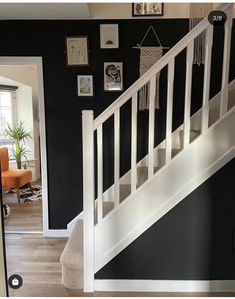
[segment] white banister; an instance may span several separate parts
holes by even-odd
[[[175,59],[172,59],[168,65],[168,71],[167,100],[167,109],[166,128],[166,145],[165,164],[166,164],[171,160],[172,144],[172,121],[173,105],[173,101],[174,81],[174,75]]]
[[[119,183],[120,173],[120,111],[119,109],[115,112],[114,117],[114,207],[117,207],[119,204],[120,198],[119,200],[120,194],[120,187]]]
[[[185,92],[185,96],[184,115],[184,125],[183,144],[183,148],[184,148],[189,144],[190,134],[190,121],[191,103],[191,99],[192,79],[192,65],[193,61],[194,45],[194,41],[195,40],[191,41],[187,47],[186,64],[186,73]]]
[[[94,143],[93,120],[93,111],[82,111],[82,121],[83,143],[83,203],[84,215],[83,224],[84,228],[83,232],[83,252],[84,260],[83,258],[84,266],[84,292],[94,292],[94,201],[95,203],[94,196]]]
[[[175,57],[183,50],[187,47],[190,42],[194,40],[197,36],[205,30],[210,23],[206,17],[186,35],[181,39],[180,43],[178,43],[171,49],[155,64],[129,88],[114,102],[95,119],[94,124],[94,129],[96,129],[112,115],[114,114],[114,112],[124,104],[132,97],[134,93],[138,92],[143,86],[149,82],[152,77],[158,73]],[[231,3],[225,3],[220,5],[217,9],[220,10],[225,11],[228,7],[232,6]]]
[[[206,28],[205,48],[205,54],[204,75],[203,91],[202,112],[202,119],[201,130],[203,134],[208,128],[209,122],[209,105],[210,87],[211,67],[212,46],[213,38],[213,34],[214,30],[212,25],[208,25],[207,30]]]
[[[224,43],[223,62],[222,79],[221,92],[220,113],[220,117],[227,113],[228,105],[228,92],[229,72],[230,60],[231,42],[231,38],[232,22],[233,6],[231,5],[227,10],[226,12],[227,16],[227,21],[225,22],[224,29]]]
[[[151,78],[150,82],[149,103],[149,123],[148,146],[148,178],[149,178],[153,175],[154,171],[154,137],[155,129],[154,131],[155,125],[155,109],[156,89],[156,75],[155,75]]]
[[[170,163],[172,156],[172,147],[176,146],[175,137],[172,142],[173,106],[174,94],[175,62],[176,56],[186,49],[186,67],[183,134],[183,148],[186,148],[190,142],[192,84],[193,68],[194,41],[202,32],[206,31],[205,48],[205,57],[202,108],[202,117],[201,122],[202,134],[208,129],[209,117],[210,84],[213,35],[213,27],[206,17],[195,27],[178,43],[156,63],[114,102],[94,120],[93,117],[93,111],[83,111],[82,119],[83,137],[83,188],[84,226],[83,241],[84,247],[83,251],[84,257],[84,292],[94,292],[94,274],[95,254],[94,242],[95,238],[94,233],[95,218],[96,212],[98,225],[95,228],[102,226],[103,214],[103,200],[104,196],[103,183],[103,123],[110,117],[114,117],[114,190],[114,208],[118,207],[120,203],[120,181],[122,182],[120,175],[120,110],[123,105],[131,99],[131,163],[130,176],[126,174],[131,184],[131,195],[139,190],[136,191],[138,184],[137,169],[137,165],[146,165],[146,159],[148,162],[148,179],[154,176],[154,167],[156,162],[154,154],[154,143],[156,135],[155,124],[156,82],[156,76],[164,67],[168,66],[167,89],[166,133],[165,144],[165,164]],[[139,89],[148,84],[149,90],[148,150],[148,154],[141,163],[137,164],[137,151],[138,95]],[[225,26],[223,64],[221,91],[220,116],[222,116],[227,112],[228,102],[228,91],[229,71],[231,44],[232,14],[232,5],[228,3],[219,6],[216,10],[221,10],[226,12],[228,17]],[[95,180],[94,165],[94,133],[97,129],[97,179]],[[95,182],[97,183],[97,202],[95,199]],[[98,204],[95,208],[95,202]]]
[[[137,184],[137,140],[137,93],[135,93],[132,98],[132,104],[131,123],[131,193],[135,192]]]
[[[97,130],[97,178],[98,182],[97,187],[98,192],[97,193],[98,197],[97,202],[97,224],[103,217],[103,133],[102,124]]]

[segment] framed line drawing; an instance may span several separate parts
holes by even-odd
[[[103,49],[115,49],[119,48],[119,29],[118,24],[100,24],[100,48]]]
[[[123,63],[121,62],[104,62],[104,91],[123,91]]]
[[[89,66],[88,47],[88,37],[86,36],[67,36],[66,38],[65,36],[66,54],[66,60],[67,66]]]
[[[144,2],[140,3],[132,3],[132,16],[135,17],[140,17],[157,16],[163,16],[163,3]]]
[[[78,96],[85,97],[92,97],[94,96],[93,79],[93,75],[78,75],[77,77],[78,95]]]

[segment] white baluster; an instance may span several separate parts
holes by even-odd
[[[98,182],[97,187],[98,191],[97,208],[97,224],[103,217],[103,134],[102,125],[98,127],[97,132],[97,177]]]
[[[132,115],[131,134],[131,193],[135,192],[137,183],[137,166],[136,168],[137,160],[137,93],[135,93],[132,97]]]
[[[84,292],[94,292],[94,204],[95,200],[94,199],[94,142],[93,119],[93,111],[82,111],[82,121],[83,143],[83,205],[84,213],[83,224],[84,228],[83,235],[83,250],[84,260],[83,258],[84,266]]]
[[[148,178],[149,178],[153,175],[154,171],[154,138],[155,114],[155,106],[156,86],[156,76],[153,76],[150,81],[150,90],[149,109],[149,131],[148,150]]]
[[[189,144],[190,134],[190,118],[191,102],[191,98],[192,78],[192,64],[193,60],[194,44],[194,40],[193,40],[188,44],[187,48],[186,65],[186,74],[185,93],[185,98],[184,117],[184,127],[183,144],[183,148],[184,148]]]
[[[173,58],[168,65],[168,78],[167,97],[167,110],[166,129],[166,150],[165,161],[166,165],[171,159],[172,145],[172,120],[173,104],[173,100],[174,80],[174,73],[175,61]]]
[[[223,62],[222,79],[221,92],[220,113],[220,117],[227,113],[228,105],[228,92],[229,72],[230,60],[231,40],[232,19],[233,8],[232,5],[227,9],[226,13],[227,15],[227,20],[224,26],[225,31],[224,34],[224,45]]]
[[[210,86],[211,66],[212,43],[213,41],[213,27],[210,23],[206,29],[205,50],[205,55],[204,74],[203,93],[202,114],[202,121],[201,128],[203,134],[205,132],[204,131],[208,129],[209,119],[209,106]]]
[[[120,195],[120,191],[119,193],[120,187],[119,183],[120,173],[120,111],[119,109],[115,112],[114,117],[114,207],[117,207],[119,204],[120,198],[119,200]]]

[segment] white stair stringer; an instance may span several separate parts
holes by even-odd
[[[208,129],[204,134],[199,136],[188,148],[180,152],[169,164],[162,168],[150,179],[146,183],[139,187],[135,193],[131,195],[114,210],[109,213],[106,217],[95,226],[95,273],[99,270],[151,226],[194,190],[233,158],[235,157],[235,136],[234,132],[235,114],[235,108],[232,108],[227,114]]]

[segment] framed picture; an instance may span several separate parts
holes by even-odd
[[[123,89],[123,63],[121,62],[104,62],[104,91],[122,91]]]
[[[163,16],[163,3],[144,2],[140,3],[133,3],[132,6],[132,16],[135,17],[139,17],[158,16]]]
[[[90,97],[94,96],[93,81],[93,76],[91,75],[78,75],[77,78],[78,92],[78,96],[86,97]]]
[[[87,66],[89,65],[88,48],[88,37],[86,36],[67,36],[69,37],[65,37],[66,53],[66,58],[67,66]]]
[[[112,49],[119,48],[119,33],[118,24],[101,24],[100,27],[100,48],[105,49]]]

